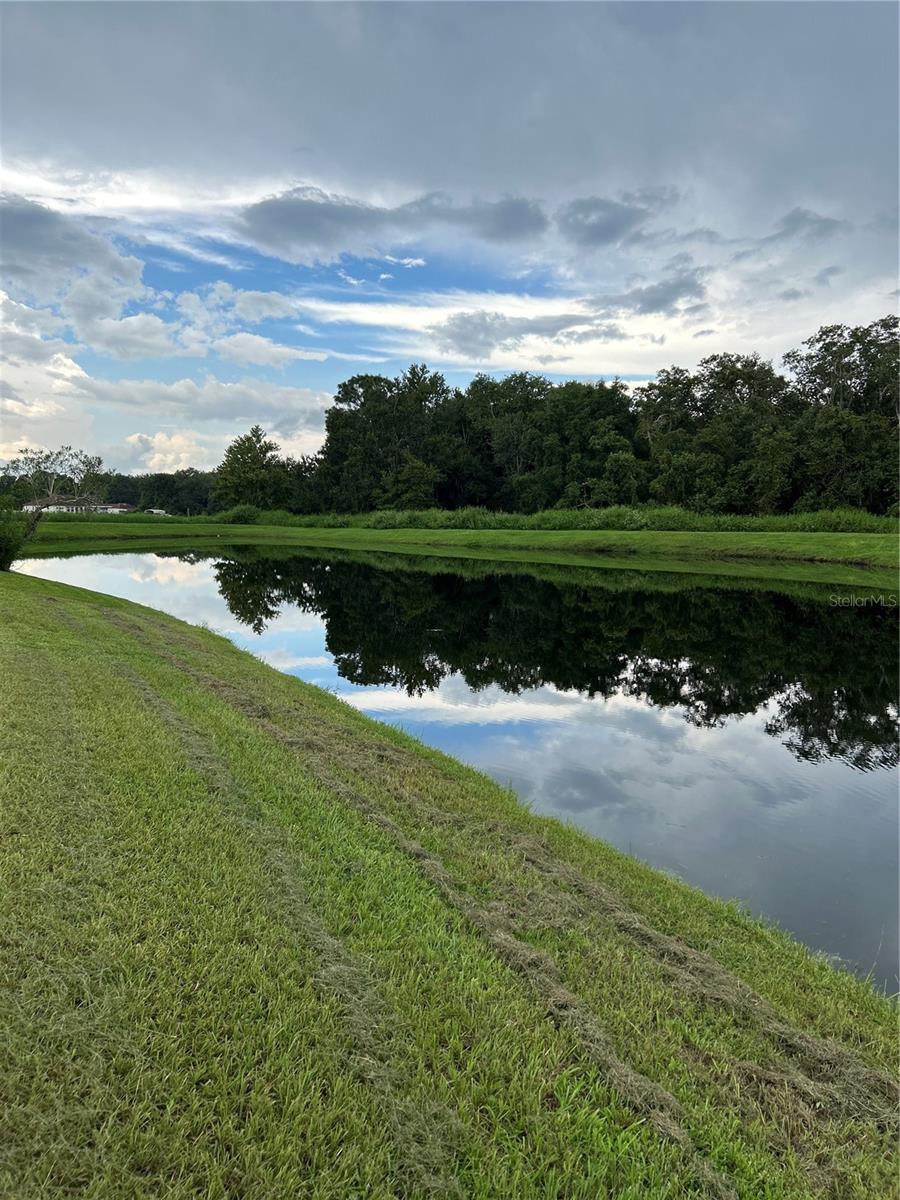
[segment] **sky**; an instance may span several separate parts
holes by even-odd
[[[114,470],[136,471],[215,467],[230,439],[258,422],[292,455],[316,451],[335,385],[356,373],[398,374],[411,362],[426,362],[459,386],[479,372],[537,371],[552,377],[646,379],[673,363],[691,368],[708,353],[755,351],[775,361],[825,323],[867,323],[897,309],[898,9],[893,3],[374,3],[2,4],[0,268],[2,295],[0,460],[27,446],[75,445],[99,453]]]

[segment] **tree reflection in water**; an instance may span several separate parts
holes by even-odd
[[[326,624],[328,648],[342,677],[358,685],[390,685],[420,696],[456,672],[476,691],[493,684],[512,694],[546,685],[594,696],[628,695],[658,706],[678,706],[695,726],[722,726],[729,718],[765,710],[766,730],[798,758],[813,762],[837,757],[861,771],[894,766],[898,762],[895,664],[898,650],[897,610],[876,605],[852,608],[830,605],[826,599],[660,577],[580,571],[570,576],[555,568],[552,580],[521,573],[498,574],[466,562],[455,573],[431,561],[420,569],[406,561],[386,566],[346,558],[268,557],[237,550],[214,564],[218,586],[232,614],[259,634],[287,603],[320,615]]]

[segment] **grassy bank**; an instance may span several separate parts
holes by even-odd
[[[616,506],[601,508],[551,509],[529,514],[495,511],[473,506],[457,509],[383,510],[354,514],[300,514],[283,511],[263,511],[245,504],[211,516],[187,517],[167,517],[167,521],[210,521],[216,523],[274,525],[307,528],[522,530],[608,530],[674,532],[706,532],[897,533],[900,523],[897,516],[877,515],[858,509],[848,508],[761,516],[723,513],[700,513],[676,506]],[[157,521],[156,517],[143,511],[115,517],[115,521],[135,522]],[[82,522],[85,516],[70,514],[47,514],[48,520]],[[89,519],[110,519],[101,515]]]
[[[395,1197],[822,1197],[888,1197],[894,1191],[894,1013],[887,1001],[782,935],[555,822],[532,816],[498,785],[201,631],[132,604],[20,576],[0,574],[0,768],[4,853],[3,970],[9,982],[0,1078],[6,1117],[0,1156],[0,1194],[21,1197]]]
[[[219,524],[206,520],[134,520],[112,517],[86,520],[42,521],[35,539],[27,544],[22,554],[33,555],[127,549],[209,548],[223,542],[232,545],[291,545],[420,554],[617,567],[639,566],[680,571],[716,570],[764,574],[770,567],[787,568],[791,577],[823,582],[873,584],[896,591],[897,539],[893,534],[734,532],[496,530],[325,528]]]

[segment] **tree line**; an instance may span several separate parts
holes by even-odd
[[[315,457],[286,459],[258,426],[233,442],[216,474],[211,500],[223,507],[240,504],[305,513],[358,513],[381,509],[483,507],[514,512],[645,503],[673,504],[704,513],[769,514],[850,506],[882,514],[897,506],[898,318],[888,316],[865,327],[827,326],[785,357],[783,374],[757,355],[718,354],[703,359],[694,371],[673,367],[660,371],[653,381],[631,390],[623,381],[554,383],[539,375],[517,372],[499,380],[480,374],[465,388],[451,388],[441,374],[415,364],[396,378],[362,373],[340,384],[327,415],[324,447]]]
[[[242,505],[300,513],[363,513],[375,510],[480,507],[519,513],[616,505],[671,504],[701,513],[772,514],[852,506],[878,514],[897,512],[898,495],[898,412],[900,389],[897,316],[889,316],[863,327],[827,326],[783,357],[783,372],[759,356],[722,353],[705,357],[694,371],[672,366],[642,386],[630,387],[621,380],[555,383],[537,374],[519,372],[500,379],[478,374],[465,388],[451,387],[440,373],[416,364],[395,378],[361,373],[340,384],[326,416],[324,445],[318,454],[297,459],[286,456],[258,425],[233,441],[216,471],[184,470],[133,475],[106,470],[98,479],[104,500],[181,514],[213,513]],[[0,503],[25,500],[22,476],[0,470]]]

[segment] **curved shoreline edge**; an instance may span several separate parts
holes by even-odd
[[[889,1196],[895,1181],[895,1006],[871,988],[730,903],[711,898],[554,819],[537,817],[488,778],[239,651],[226,639],[126,601],[9,573],[0,576],[0,638],[4,872],[10,904],[2,950],[12,982],[7,1109],[13,1117],[0,1182],[11,1194],[61,1196],[91,1185],[97,1195],[241,1195],[492,1196]]]
[[[612,531],[464,530],[332,528],[221,524],[185,519],[138,522],[125,518],[97,518],[85,521],[45,520],[21,552],[24,557],[129,550],[204,550],[220,545],[344,549],[408,555],[540,563],[619,570],[630,569],[688,574],[716,574],[838,584],[898,593],[898,542],[895,534]]]

